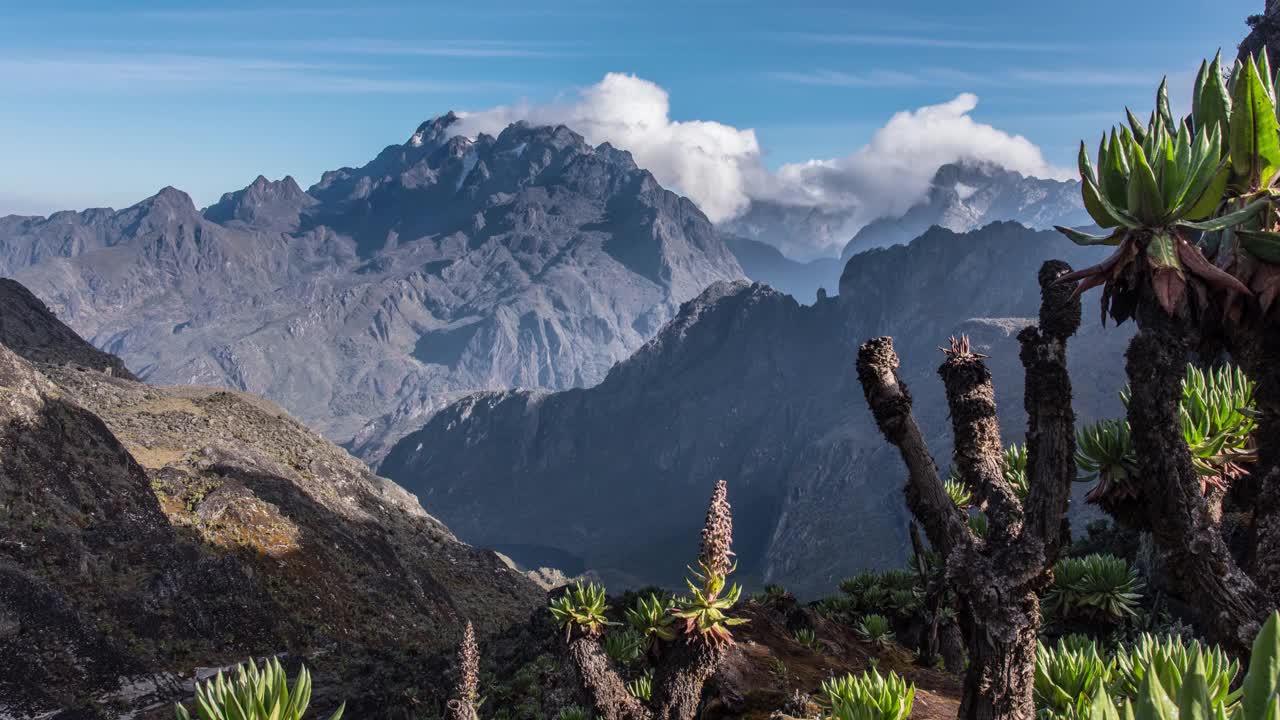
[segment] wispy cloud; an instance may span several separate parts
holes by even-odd
[[[405,43],[374,38],[333,38],[328,39],[276,45],[277,49],[299,50],[371,56],[460,58],[464,59],[564,57],[572,55],[563,48],[509,41],[487,40],[452,41],[440,43]]]
[[[779,71],[767,73],[770,78],[791,84],[837,87],[899,87],[925,84],[919,73],[884,70],[876,70],[852,73],[823,69],[808,71]]]
[[[332,7],[297,6],[293,7],[259,7],[181,8],[146,9],[125,13],[129,17],[141,19],[189,22],[209,22],[290,17],[346,17],[382,15],[393,12],[399,12],[398,8],[369,6],[357,7]]]
[[[319,63],[233,57],[173,54],[95,54],[76,57],[46,57],[36,56],[0,57],[0,91],[74,90],[88,92],[144,92],[218,89],[325,94],[396,93],[465,93],[493,90],[521,90],[520,86],[510,83],[442,81],[423,78],[379,75],[367,66],[337,63]]]
[[[956,49],[986,51],[1046,52],[1063,52],[1080,49],[1079,45],[1056,43],[1022,42],[960,39],[952,37],[938,37],[910,35],[859,33],[796,33],[792,36],[804,41],[823,44]]]
[[[1159,72],[1118,72],[1105,70],[1058,68],[1043,70],[1025,70],[995,71],[979,73],[952,68],[923,68],[906,71],[877,69],[849,72],[821,68],[807,71],[775,71],[766,73],[767,77],[780,82],[802,85],[857,88],[880,87],[942,86],[988,87],[1057,86],[1100,87],[1153,87],[1158,80]]]

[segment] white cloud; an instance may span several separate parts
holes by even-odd
[[[962,161],[989,162],[1026,175],[1068,179],[1073,173],[1047,163],[1038,147],[1026,139],[973,120],[969,114],[977,107],[978,97],[965,92],[948,102],[897,113],[863,147],[845,157],[784,165],[772,176],[773,184],[758,190],[757,195],[789,204],[848,210],[852,213],[852,224],[857,227],[879,217],[900,215],[927,193],[930,181],[941,165]]]
[[[990,162],[1027,175],[1068,178],[1071,174],[1048,163],[1037,146],[1022,136],[1013,135],[970,118],[979,98],[966,92],[945,103],[896,113],[863,147],[843,157],[785,165],[775,172],[766,169],[755,132],[712,121],[672,121],[668,92],[654,83],[632,75],[610,73],[599,83],[579,90],[575,97],[546,104],[519,104],[466,114],[456,128],[461,135],[495,134],[519,119],[535,124],[563,124],[580,133],[592,144],[607,142],[628,151],[665,186],[689,196],[716,223],[742,214],[754,199],[843,213],[850,217],[849,232],[878,217],[900,214],[923,197],[939,166],[960,161]],[[810,255],[829,254],[839,247],[808,248]]]
[[[536,124],[563,124],[582,134],[592,144],[607,142],[631,152],[640,166],[650,170],[662,184],[679,190],[695,201],[714,222],[739,214],[749,206],[749,175],[761,173],[760,147],[753,130],[743,130],[712,121],[671,121],[668,92],[656,84],[633,75],[610,73],[596,84],[580,90],[576,101],[536,105],[505,106],[466,115],[457,127],[459,133],[472,136],[480,132],[495,134],[517,119]]]

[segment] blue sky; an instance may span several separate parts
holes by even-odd
[[[667,91],[673,121],[709,120],[754,132],[766,167],[845,156],[863,146],[895,112],[951,101],[965,91],[979,97],[972,119],[1033,141],[1052,165],[1069,166],[1080,137],[1094,138],[1129,105],[1146,112],[1161,74],[1170,73],[1175,104],[1185,97],[1199,59],[1220,47],[1232,55],[1248,14],[1261,11],[1262,0],[1168,2],[917,2],[605,3],[565,2],[335,3],[313,0],[286,3],[0,2],[0,214],[105,205],[124,207],[170,184],[190,192],[200,206],[262,174],[274,178],[292,173],[305,188],[326,169],[363,163],[388,144],[405,141],[419,122],[450,109],[482,110],[499,105],[563,102],[610,72],[633,73]]]

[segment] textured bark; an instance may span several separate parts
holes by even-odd
[[[697,716],[705,683],[715,672],[724,654],[723,646],[711,646],[699,641],[675,643],[665,661],[657,670],[654,677],[652,703],[655,709],[653,716],[657,720],[694,720]]]
[[[1076,477],[1075,450],[1075,416],[1072,406],[1072,384],[1067,368],[1067,341],[1079,328],[1081,317],[1080,303],[1070,301],[1071,286],[1054,284],[1057,278],[1071,270],[1067,263],[1049,260],[1040,270],[1039,281],[1043,291],[1039,326],[1025,328],[1019,335],[1021,361],[1025,369],[1024,406],[1028,416],[1027,446],[1028,456],[1028,476],[1039,479],[1030,486],[1025,506],[1025,534],[1042,542],[1045,562],[1049,566],[1056,562],[1062,544],[1071,537],[1066,517],[1072,485]]]
[[[1212,640],[1232,652],[1247,655],[1265,610],[1274,604],[1235,562],[1225,542],[1204,495],[1181,431],[1179,417],[1180,383],[1184,375],[1188,352],[1187,333],[1180,326],[1180,322],[1165,315],[1150,299],[1140,304],[1140,329],[1126,353],[1126,367],[1131,389],[1128,417],[1149,524],[1171,586],[1184,598],[1193,598]]]
[[[940,613],[945,597],[945,590],[935,578],[930,576],[927,550],[920,535],[919,524],[914,520],[909,523],[909,534],[913,549],[921,585],[925,592],[924,603],[928,625],[921,634],[918,650],[917,662],[922,665],[933,666],[939,652],[940,630]]]
[[[629,693],[622,678],[611,665],[608,657],[596,638],[580,637],[569,642],[568,652],[578,672],[583,687],[591,698],[596,715],[601,720],[653,720],[653,714],[642,703]]]
[[[960,624],[968,656],[960,720],[1034,720],[1032,695],[1036,641],[1040,620],[1038,596],[1064,537],[1064,520],[1075,470],[1074,415],[1070,405],[1071,389],[1066,367],[1066,342],[1079,326],[1080,304],[1071,296],[1075,284],[1054,285],[1054,280],[1071,268],[1052,260],[1040,272],[1043,301],[1039,326],[1020,334],[1027,389],[1029,498],[1024,509],[1002,473],[1002,450],[990,373],[980,357],[969,352],[965,340],[952,345],[939,372],[944,382],[955,438],[955,458],[960,472],[986,506],[990,528],[986,539],[975,538],[945,492],[926,445],[911,414],[911,397],[897,375],[898,360],[890,338],[877,338],[861,346],[857,373],[875,420],[888,441],[898,447],[909,471],[905,491],[909,508],[946,561],[948,584],[960,600]]]
[[[969,664],[965,673],[959,718],[963,720],[1034,720],[1033,690],[1036,642],[1040,623],[1038,596],[1026,583],[1020,588],[1008,581],[1001,563],[983,563],[983,570],[972,575],[974,580],[989,579],[986,590],[965,593],[969,619],[962,626]]]
[[[1232,357],[1256,384],[1254,398],[1259,415],[1254,436],[1259,457],[1248,478],[1253,516],[1253,536],[1248,559],[1251,576],[1270,598],[1280,598],[1280,329],[1266,321],[1238,329],[1230,339]]]
[[[908,507],[924,529],[930,544],[946,557],[957,544],[968,542],[970,534],[962,514],[951,501],[940,478],[935,464],[911,411],[912,401],[908,388],[897,375],[899,362],[891,336],[871,339],[860,348],[857,359],[857,373],[870,409],[879,428],[889,443],[897,447],[908,469],[904,491]]]
[[[939,368],[946,392],[954,439],[954,462],[961,476],[973,492],[978,505],[984,509],[990,521],[988,542],[1007,543],[1019,534],[1022,524],[1022,508],[1012,488],[1004,478],[1002,466],[1003,446],[996,412],[995,391],[989,370],[979,355],[948,351],[948,359]]]

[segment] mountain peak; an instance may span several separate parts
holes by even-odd
[[[224,194],[217,203],[204,210],[205,219],[220,223],[239,221],[251,226],[288,228],[297,226],[300,212],[316,202],[300,188],[292,176],[286,176],[278,181],[272,181],[260,174],[246,188]]]
[[[406,144],[412,147],[421,147],[425,145],[440,145],[448,138],[448,128],[461,119],[458,114],[451,110],[443,115],[436,117],[421,123]]]
[[[154,195],[138,203],[134,207],[141,209],[155,210],[160,209],[167,210],[174,213],[189,214],[194,214],[198,212],[191,197],[186,193],[172,186],[165,186]]]

